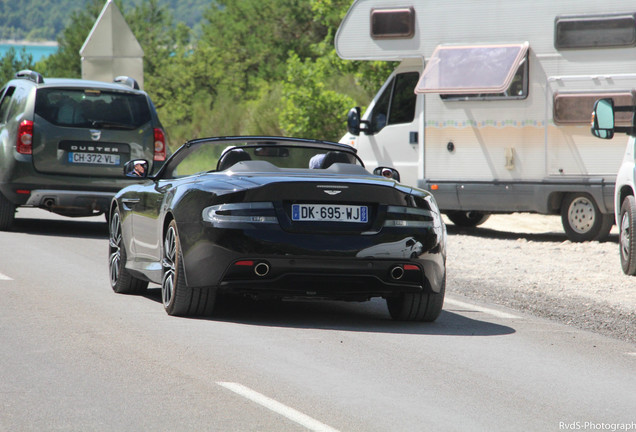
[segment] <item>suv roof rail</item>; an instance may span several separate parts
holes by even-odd
[[[40,84],[44,83],[44,79],[42,75],[38,72],[26,69],[20,71],[15,74],[15,78],[27,79],[32,81],[36,83],[36,84]]]
[[[134,78],[126,76],[117,76],[114,80],[113,82],[126,85],[136,90],[140,90],[139,84],[138,83]]]

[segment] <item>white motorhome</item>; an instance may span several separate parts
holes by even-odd
[[[633,105],[636,100],[636,3],[623,0],[542,0],[532,1],[455,0],[448,2],[416,0],[356,0],[339,26],[335,42],[337,53],[342,59],[400,61],[399,65],[381,88],[362,117],[354,108],[349,114],[349,132],[341,141],[355,146],[367,166],[391,165],[400,170],[402,181],[432,191],[444,213],[457,225],[476,226],[492,213],[534,212],[542,214],[561,214],[564,230],[571,241],[602,240],[608,235],[614,220],[613,189],[627,139],[601,142],[590,135],[590,117],[595,100],[609,96],[619,105]],[[628,122],[632,119],[627,115],[616,120]]]

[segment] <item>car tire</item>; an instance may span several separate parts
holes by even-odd
[[[564,230],[569,240],[573,242],[598,241],[604,241],[607,237],[611,229],[614,222],[613,215],[601,213],[594,199],[588,193],[571,193],[565,195],[561,208],[561,219]]]
[[[216,298],[216,288],[208,287],[191,288],[187,286],[180,242],[176,221],[172,220],[169,225],[164,237],[163,259],[162,260],[163,274],[161,286],[162,302],[167,313],[172,316],[211,316],[213,311]]]
[[[621,266],[624,273],[631,276],[636,275],[636,238],[635,234],[636,224],[636,199],[630,195],[625,198],[621,206],[619,224],[619,242]]]
[[[446,215],[453,224],[459,227],[475,227],[480,225],[487,221],[491,214],[474,211],[452,211],[445,213]]]
[[[124,244],[122,233],[120,212],[117,208],[113,213],[109,223],[109,270],[111,287],[115,293],[126,294],[140,294],[146,291],[148,286],[148,282],[135,277],[126,269],[125,264],[127,260],[126,250]]]
[[[446,277],[444,276],[439,293],[403,293],[397,296],[387,298],[386,300],[389,313],[392,319],[398,321],[411,321],[432,322],[436,320],[442,311],[445,293],[445,289]]]
[[[5,231],[9,230],[12,226],[15,218],[15,213],[16,209],[15,205],[11,202],[0,192],[0,231]]]

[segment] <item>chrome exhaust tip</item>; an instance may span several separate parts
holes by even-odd
[[[256,264],[254,268],[254,272],[257,276],[262,277],[266,276],[269,272],[270,271],[270,267],[267,263],[263,262],[259,262],[261,263]]]
[[[398,266],[395,266],[391,269],[390,274],[393,279],[397,280],[401,279],[404,275],[404,270],[402,266],[396,265]]]

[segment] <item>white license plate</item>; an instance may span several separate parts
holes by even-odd
[[[73,152],[68,153],[68,159],[70,163],[83,164],[91,164],[114,165],[119,165],[120,161],[120,155],[95,153]]]
[[[292,220],[297,221],[322,221],[345,222],[364,223],[368,222],[368,206],[340,205],[304,204],[294,204],[292,207]]]

